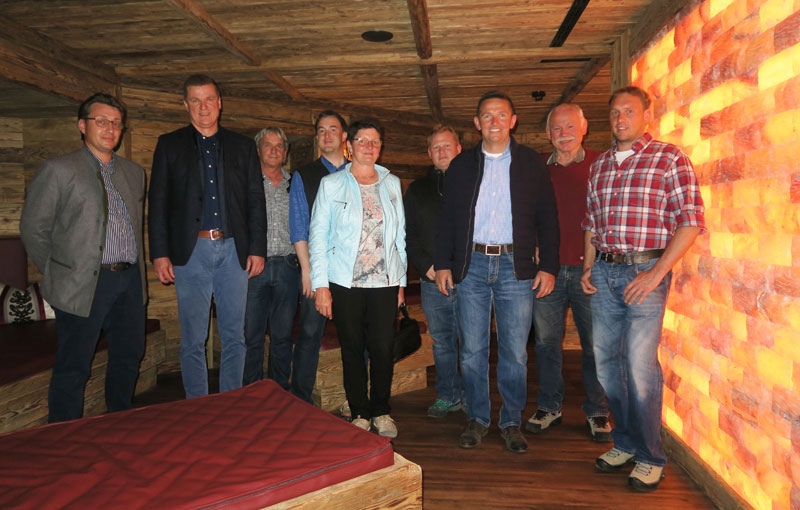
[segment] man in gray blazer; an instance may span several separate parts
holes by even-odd
[[[144,349],[146,288],[143,236],[143,211],[145,188],[145,176],[143,168],[113,153],[125,126],[126,108],[118,99],[99,92],[80,104],[77,125],[85,145],[79,150],[44,162],[28,187],[20,224],[21,234],[28,254],[42,273],[41,291],[55,311],[58,340],[58,348],[48,398],[50,423],[82,417],[84,389],[90,374],[92,359],[102,330],[108,345],[109,359],[107,369],[105,395],[108,411],[130,409]]]

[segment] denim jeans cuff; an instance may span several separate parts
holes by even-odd
[[[537,409],[548,413],[557,414],[561,412],[561,408],[560,407],[556,409],[545,406],[539,405]]]

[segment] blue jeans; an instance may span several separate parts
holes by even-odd
[[[455,404],[461,400],[462,384],[458,369],[458,326],[456,316],[456,293],[454,289],[450,289],[450,296],[446,296],[440,293],[433,282],[421,280],[421,294],[422,306],[427,322],[429,332],[433,340],[433,351],[436,373],[436,380],[435,384],[438,398],[450,404]]]
[[[298,397],[312,404],[312,394],[315,383],[322,337],[324,332],[327,319],[316,310],[314,298],[301,297],[299,324],[299,332],[295,341],[293,356],[293,371],[291,385],[291,392]],[[302,284],[298,284],[300,289]]]
[[[547,412],[556,413],[561,411],[564,395],[562,345],[565,329],[567,305],[571,305],[574,321],[578,331],[582,350],[582,378],[587,397],[582,408],[587,417],[608,416],[608,405],[604,391],[598,380],[593,348],[592,329],[591,296],[584,293],[580,284],[582,273],[582,266],[572,266],[562,265],[558,274],[553,292],[547,296],[534,300],[533,317],[535,337],[536,363],[539,386],[537,400],[538,408]]]
[[[461,347],[461,363],[464,391],[468,419],[477,421],[486,427],[490,425],[491,407],[489,392],[489,357],[490,313],[494,302],[498,342],[498,358],[497,371],[498,387],[503,403],[500,414],[500,428],[521,425],[521,413],[525,406],[527,397],[527,341],[531,326],[533,301],[532,280],[517,280],[514,274],[512,253],[492,256],[474,252],[465,278],[457,286],[457,313],[462,342]]]
[[[263,379],[263,369],[265,334],[269,323],[270,344],[269,353],[269,377],[288,390],[291,371],[293,345],[291,336],[298,303],[299,266],[296,255],[292,254],[287,256],[275,256],[267,258],[263,272],[257,276],[248,280],[247,300],[244,329],[245,333],[246,354],[244,367],[243,386]]]
[[[663,380],[657,352],[671,279],[669,272],[641,305],[626,305],[623,296],[624,287],[641,271],[650,270],[656,261],[631,265],[608,263],[598,260],[592,270],[592,283],[598,290],[592,299],[594,346],[598,378],[606,392],[615,423],[612,433],[615,447],[627,453],[635,454],[635,460],[662,467],[667,461],[660,440]]]
[[[222,392],[241,387],[246,348],[244,340],[244,319],[247,296],[248,273],[240,267],[233,238],[214,240],[200,238],[187,264],[183,266],[174,266],[175,280],[181,336],[180,356],[183,382],[187,399],[208,394],[208,378],[205,351],[205,344],[208,333],[210,298],[214,295],[219,333],[222,347],[219,385]]]

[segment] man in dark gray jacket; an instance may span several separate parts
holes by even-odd
[[[449,413],[464,409],[461,400],[462,384],[458,369],[458,340],[455,290],[451,288],[448,296],[436,290],[434,263],[436,221],[444,190],[445,173],[454,157],[462,151],[457,132],[450,126],[437,125],[428,138],[428,153],[433,165],[427,176],[417,179],[409,186],[404,198],[406,221],[406,243],[409,262],[415,266],[420,276],[422,306],[433,341],[433,352],[436,370],[436,382],[437,398],[426,414],[432,418],[444,418]]]
[[[78,124],[85,146],[77,151],[44,162],[29,186],[20,224],[21,233],[28,254],[42,273],[41,291],[55,311],[58,340],[58,349],[48,397],[50,423],[80,418],[83,413],[83,396],[101,329],[108,344],[109,359],[107,368],[105,400],[109,411],[130,409],[144,349],[146,286],[142,224],[145,184],[143,168],[113,153],[125,125],[126,107],[111,95],[99,93],[92,96],[79,106]]]

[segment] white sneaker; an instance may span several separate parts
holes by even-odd
[[[632,490],[639,492],[650,492],[655,490],[664,476],[663,471],[663,466],[657,466],[648,464],[643,462],[637,461],[635,466],[629,477],[628,482]]]
[[[613,448],[596,459],[596,468],[601,471],[606,472],[615,472],[634,459],[634,454],[626,453],[614,447]]]
[[[340,406],[339,411],[341,417],[347,419],[351,419],[351,410],[349,404],[349,403],[346,399],[345,402]]]
[[[357,417],[351,421],[352,424],[361,429],[367,431],[369,431],[370,427],[370,421],[359,416]]]
[[[372,418],[372,424],[380,436],[392,438],[396,437],[398,432],[394,420],[387,414]]]

